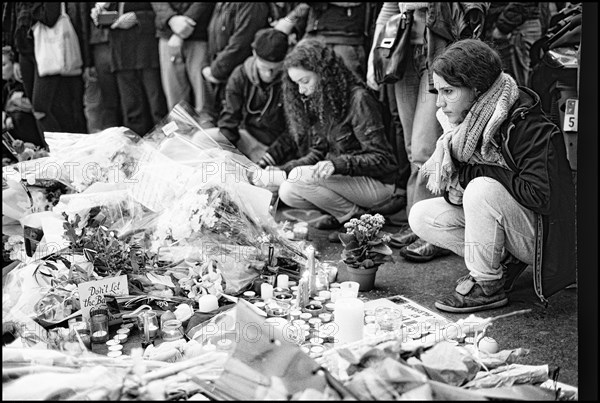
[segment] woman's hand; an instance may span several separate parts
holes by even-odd
[[[122,29],[126,30],[131,28],[138,23],[137,17],[135,13],[136,12],[127,12],[122,15],[112,24],[110,28],[113,29]]]
[[[318,162],[318,163],[313,166],[313,174],[312,178],[315,180],[328,178],[334,174],[335,168],[332,162],[328,160]]]
[[[184,41],[184,39],[174,33],[169,39],[167,43],[168,51],[170,58],[171,63],[175,63],[183,61],[182,49]]]
[[[188,38],[192,34],[194,30],[196,25],[196,21],[191,18],[187,16],[177,15],[170,18],[168,24],[171,29],[173,33],[179,36],[184,39]]]

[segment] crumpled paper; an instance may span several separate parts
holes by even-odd
[[[409,358],[407,362],[415,368],[420,370],[427,375],[430,379],[451,385],[460,386],[474,378],[481,367],[475,358],[463,347],[458,346],[448,342],[442,341],[420,355],[420,360],[414,357]]]

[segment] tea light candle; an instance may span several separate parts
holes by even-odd
[[[299,327],[304,326],[302,325],[306,324],[306,321],[301,319],[294,319],[296,320],[292,320],[292,324]]]
[[[310,347],[309,354],[309,355],[313,357],[317,357],[323,354],[325,350],[325,348],[321,345],[313,345]]]
[[[331,297],[331,292],[327,290],[322,290],[320,291],[319,292],[318,297],[323,299],[325,300],[329,300]]]
[[[289,280],[288,283],[288,285],[290,288],[297,287],[297,282],[295,281]]]
[[[336,303],[334,314],[334,323],[338,325],[337,343],[342,344],[353,342],[362,339],[363,335],[364,319],[364,302],[356,298],[348,298],[343,301],[343,303]]]
[[[309,327],[316,328],[320,326],[322,322],[322,320],[321,319],[317,317],[314,317],[308,320]]]
[[[324,304],[327,300],[327,299],[322,297],[316,296],[315,298],[314,296],[314,301],[319,302],[317,303]]]
[[[261,286],[261,298],[266,301],[273,298],[273,286],[270,284],[266,283],[262,283]]]
[[[266,304],[264,303],[266,302],[260,301],[256,301],[255,303],[254,301],[254,305],[258,308],[261,309],[265,309]]]
[[[300,315],[300,319],[307,321],[313,317],[311,313],[304,312]]]
[[[122,334],[129,335],[130,333],[130,329],[128,328],[121,328],[117,330],[117,334]]]
[[[318,318],[321,319],[322,322],[327,323],[325,322],[330,322],[332,319],[332,314],[330,313],[322,313],[320,314],[319,314]]]
[[[115,336],[115,340],[122,344],[126,343],[128,339],[128,335],[124,333],[120,333]],[[151,329],[151,327],[148,328]]]
[[[303,310],[304,312],[309,313],[314,317],[318,317],[318,314],[322,313],[323,308],[322,304],[314,302],[315,303],[310,303],[305,306]]]
[[[296,285],[292,285],[294,286],[290,286],[290,290],[293,292],[295,291],[297,292],[298,290],[298,286]]]
[[[154,338],[157,336],[158,332],[158,326],[154,325],[155,324],[150,324],[148,327],[149,334],[150,338]]]
[[[336,288],[340,288],[342,284],[335,282],[329,285],[330,290]]]
[[[257,294],[253,291],[245,291],[243,294],[244,297],[248,298],[252,298]]]
[[[335,303],[331,302],[332,303],[327,303],[325,306],[325,307],[328,311],[333,312],[335,308]]]
[[[302,311],[297,309],[295,310],[290,311],[290,318],[292,321],[300,318],[300,316],[302,313]]]
[[[309,339],[309,342],[312,344],[320,345],[323,344],[324,340],[322,338],[318,337],[314,337]]]
[[[116,344],[118,345],[109,346],[108,349],[110,351],[121,351],[123,349],[123,345],[121,344]]]
[[[277,287],[286,288],[286,290],[289,286],[289,276],[286,274],[281,274],[277,276]]]
[[[111,339],[105,342],[106,346],[109,348],[111,347],[119,344],[119,341],[114,339]]]
[[[122,323],[121,326],[122,329],[131,329],[134,325],[134,323],[130,322],[126,323]]]
[[[274,297],[277,300],[282,301],[286,301],[291,303],[293,299],[293,295],[288,293],[281,293],[283,294],[279,294]]]
[[[108,357],[112,358],[116,358],[121,356],[122,355],[122,351],[109,351],[107,354]]]

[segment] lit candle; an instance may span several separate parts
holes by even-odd
[[[334,316],[334,322],[338,327],[336,338],[337,344],[343,344],[353,342],[362,339],[363,335],[364,319],[364,303],[360,300],[356,298],[347,298],[342,301],[338,301],[335,305]]]
[[[299,280],[298,291],[297,304],[299,309],[303,309],[303,308],[308,302],[308,288],[309,274],[306,270],[303,275]]]
[[[285,288],[289,288],[289,283],[288,285],[289,280],[289,276],[286,274],[281,274],[277,276],[277,287]]]
[[[331,292],[327,290],[326,290],[319,291],[319,295],[318,293],[319,298],[323,298],[325,300],[329,300],[331,297]]]
[[[313,296],[317,293],[316,280],[316,273],[315,254],[315,250],[313,246],[309,245],[306,250],[307,258],[307,271],[309,274],[309,285],[308,292],[309,296]]]
[[[106,340],[106,338],[108,334],[108,332],[104,330],[99,330],[94,332],[93,332],[91,336],[91,341],[94,343],[100,342]]]
[[[156,338],[156,337],[158,333],[158,326],[154,325],[155,324],[150,324],[148,327],[149,335],[151,339]]]
[[[262,283],[261,286],[261,298],[265,301],[266,301],[273,298],[273,286],[270,284],[266,283]]]

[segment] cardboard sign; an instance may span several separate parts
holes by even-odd
[[[78,287],[80,301],[83,318],[86,320],[90,320],[90,310],[97,306],[105,303],[104,295],[120,296],[129,295],[127,277],[126,275],[121,275],[119,276],[106,278],[101,280],[91,281],[79,284]]]

